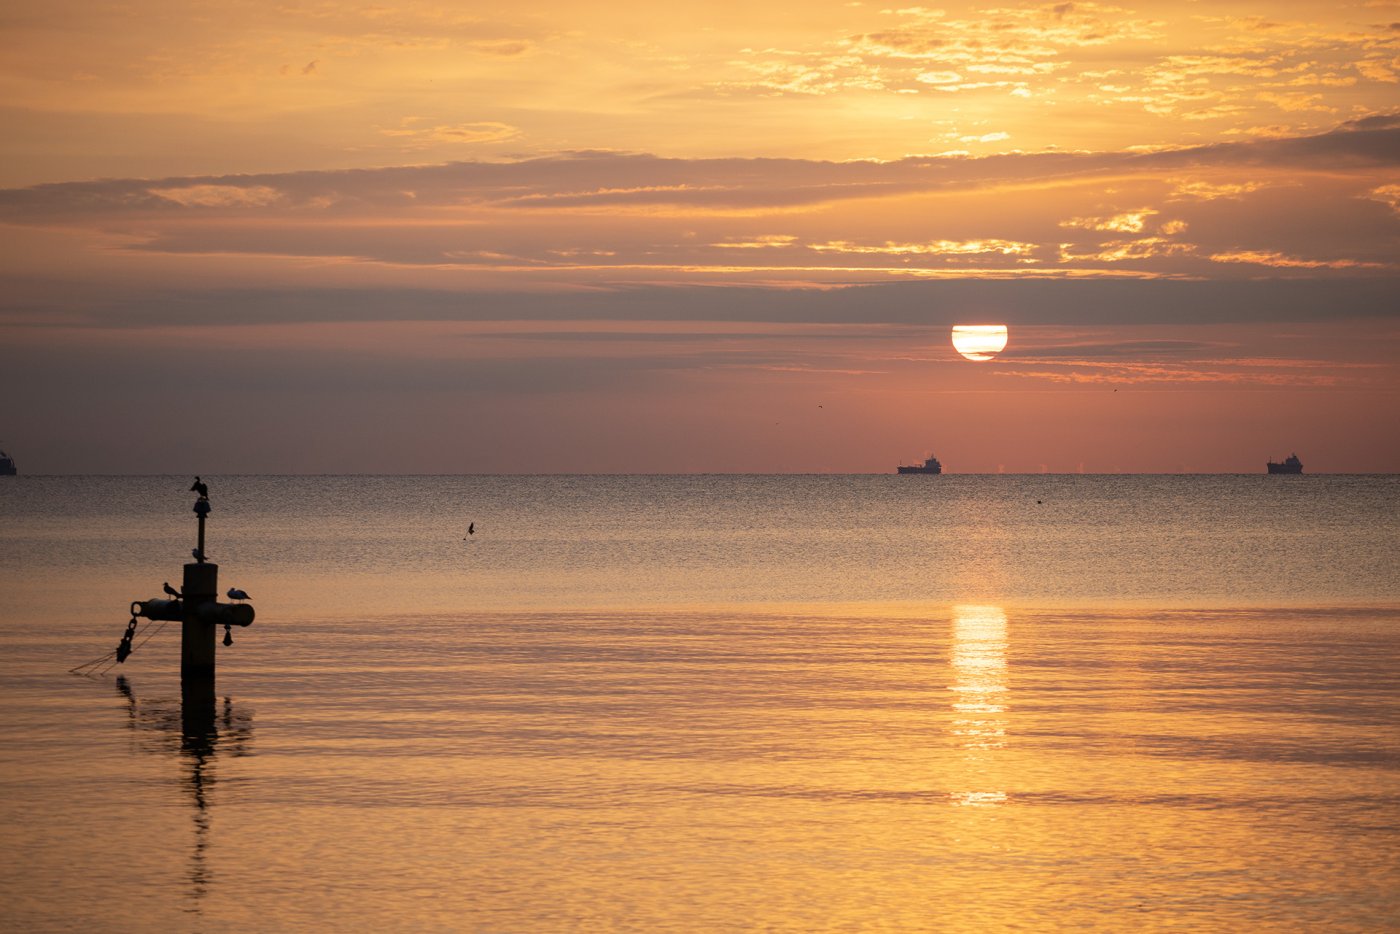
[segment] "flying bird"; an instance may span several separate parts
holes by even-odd
[[[474,522],[470,522],[469,526],[467,531],[469,536],[474,534]]]
[[[208,488],[206,484],[202,482],[200,477],[196,476],[195,480],[190,489],[190,490],[198,493],[200,498],[204,499],[208,499]]]
[[[231,599],[240,601],[250,599],[249,595],[244,591],[240,589],[231,587],[227,592],[227,596]]]
[[[181,598],[181,593],[175,589],[166,581],[163,586],[163,589],[165,593],[177,599]]]

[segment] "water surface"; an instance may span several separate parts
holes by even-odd
[[[177,581],[195,532],[187,478],[26,478],[0,489],[0,827],[0,902],[9,927],[30,930],[754,930],[1155,928],[1378,930],[1400,920],[1400,614],[1398,484],[1390,477],[672,477],[212,478],[209,547],[224,584],[252,592],[259,620],[220,653],[216,696],[182,705],[176,632],[165,630],[105,678],[76,678],[65,669],[111,649],[125,624],[125,604]]]

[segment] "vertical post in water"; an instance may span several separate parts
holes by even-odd
[[[217,601],[217,581],[218,565],[205,561],[204,542],[205,519],[211,508],[207,496],[201,496],[193,507],[198,517],[198,546],[195,552],[196,562],[184,564],[181,675],[182,691],[188,700],[193,695],[207,695],[212,699],[215,677],[216,626],[200,619],[200,610],[203,605]]]

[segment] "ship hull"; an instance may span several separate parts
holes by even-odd
[[[928,468],[920,466],[898,466],[896,471],[900,474],[941,474],[941,468]]]
[[[1267,465],[1268,474],[1284,474],[1299,475],[1303,472],[1301,464],[1296,466],[1287,464],[1282,464],[1270,462]]]

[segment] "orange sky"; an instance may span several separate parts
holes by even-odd
[[[950,470],[1260,470],[1264,459],[1297,450],[1312,471],[1400,470],[1400,287],[1400,2],[947,4],[899,9],[861,3],[530,3],[510,12],[479,4],[189,3],[22,3],[0,21],[0,277],[0,442],[27,471],[886,471],[933,451]],[[988,364],[958,358],[946,339],[952,323],[1008,323],[1010,346]],[[192,448],[170,449],[170,426],[205,417],[220,427]]]

